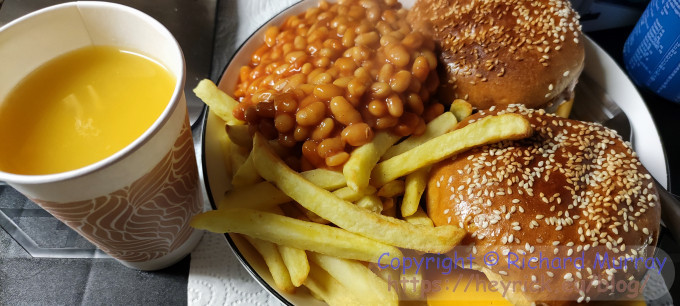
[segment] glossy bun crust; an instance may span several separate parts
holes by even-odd
[[[610,298],[609,294],[618,290],[597,290],[608,288],[612,281],[642,281],[646,269],[629,264],[626,270],[594,266],[597,254],[608,255],[609,261],[622,256],[645,259],[653,256],[653,248],[656,244],[660,228],[660,209],[657,194],[650,175],[641,164],[628,144],[623,142],[615,132],[597,124],[559,118],[542,110],[530,110],[518,105],[512,105],[506,109],[483,111],[469,117],[460,124],[465,125],[485,115],[512,112],[523,113],[535,129],[533,136],[525,140],[504,142],[473,149],[450,160],[439,163],[431,171],[427,191],[427,212],[436,225],[453,224],[464,228],[468,233],[462,244],[475,246],[472,250],[476,257],[476,268],[485,273],[490,280],[503,281],[520,281],[526,290],[509,291],[506,298],[517,304],[545,302],[556,305],[616,298],[628,292],[619,292]],[[512,252],[523,258],[538,256],[561,259],[583,257],[585,266],[579,270],[572,264],[565,264],[563,269],[547,264],[535,269],[511,267],[506,263],[508,252]],[[489,268],[482,260],[483,255],[493,251],[501,257],[501,264]]]
[[[537,1],[517,0],[477,1],[471,0],[418,0],[407,17],[417,30],[432,36],[438,47],[440,78],[440,101],[450,101],[455,98],[465,99],[478,109],[486,109],[494,105],[521,103],[533,108],[554,106],[573,97],[573,88],[583,68],[584,54],[583,39],[577,13],[572,9],[569,0],[541,0]]]

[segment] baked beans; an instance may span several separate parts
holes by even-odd
[[[289,156],[281,156],[288,164],[297,169],[316,167],[340,167],[346,162],[352,149],[372,141],[375,130],[388,130],[400,136],[419,135],[425,131],[425,123],[444,110],[442,105],[430,99],[440,82],[436,74],[436,60],[433,41],[412,30],[405,19],[407,11],[396,1],[380,0],[343,0],[333,4],[325,2],[299,15],[289,17],[279,26],[272,26],[265,30],[263,44],[251,55],[249,64],[240,69],[239,80],[234,93],[240,103],[233,114],[248,123],[252,132],[259,131],[267,138],[286,148],[298,148],[302,158],[297,161]]]

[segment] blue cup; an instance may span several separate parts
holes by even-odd
[[[625,43],[623,53],[625,65],[629,75],[637,85],[644,87],[669,100],[680,103],[680,0],[652,0],[649,4]]]

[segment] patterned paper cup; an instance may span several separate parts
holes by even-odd
[[[202,233],[189,227],[189,220],[203,209],[203,205],[195,155],[184,95],[185,65],[181,49],[168,30],[151,17],[129,7],[105,2],[73,2],[46,8],[22,17],[0,29],[0,57],[3,63],[0,73],[0,102],[22,78],[45,62],[69,51],[90,45],[108,45],[142,53],[162,63],[177,79],[173,95],[163,112],[143,135],[112,156],[79,169],[61,173],[45,175],[22,175],[0,172],[0,179],[5,181],[124,265],[141,270],[155,270],[171,265],[186,256],[199,241]]]

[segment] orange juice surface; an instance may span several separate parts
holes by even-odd
[[[0,106],[0,170],[11,173],[33,175],[57,173],[76,169],[99,161],[122,149],[144,133],[161,114],[171,98],[176,78],[160,64],[142,55],[105,46],[92,46],[79,49],[60,56],[44,64],[24,78],[8,95]]]

